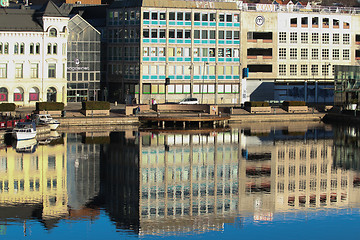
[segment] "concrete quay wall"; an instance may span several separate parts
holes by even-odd
[[[321,119],[326,115],[323,113],[315,113],[313,114],[277,114],[279,115],[273,114],[262,114],[240,115],[231,115],[229,122],[242,122],[240,123],[246,122],[250,123],[251,122],[283,122],[304,121],[321,121]]]
[[[60,122],[60,127],[81,126],[90,126],[119,125],[128,125],[137,124],[139,123],[138,118],[139,117],[73,117],[71,118],[60,118],[56,119]]]
[[[258,114],[234,115],[230,115],[229,122],[266,122],[280,122],[303,121],[321,121],[325,114],[321,113],[316,113],[314,114]],[[71,118],[59,118],[60,124],[61,127],[82,126],[97,126],[130,125],[137,125],[140,123],[138,117],[82,117],[73,117]],[[177,114],[172,116],[175,118],[177,117],[181,118],[182,114]],[[198,114],[194,115],[194,119],[196,119]]]

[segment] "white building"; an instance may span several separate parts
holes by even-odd
[[[66,82],[67,44],[67,26],[69,18],[51,0],[40,9],[36,10],[23,7],[15,9],[0,8],[0,77],[2,81],[0,83],[0,102],[12,102],[20,106],[27,106],[34,105],[39,101],[53,101],[66,103]]]

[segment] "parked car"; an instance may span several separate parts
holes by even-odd
[[[186,98],[182,100],[178,103],[181,104],[199,104],[198,99],[196,98]]]

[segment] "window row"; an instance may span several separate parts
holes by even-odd
[[[109,64],[108,67],[108,71],[113,75],[126,75],[139,76],[140,74],[140,70],[139,65],[125,65],[113,64]]]
[[[216,39],[216,30],[194,30],[192,36],[191,30],[177,29],[169,29],[168,32],[168,38],[173,39],[192,39],[190,38],[199,39]],[[166,29],[143,29],[143,38],[166,38]],[[217,38],[220,39],[226,39],[231,40],[233,39],[238,40],[239,38],[239,31],[227,31],[219,30]]]
[[[282,76],[290,75],[291,76],[298,76],[300,72],[301,77],[302,76],[317,76],[320,74],[320,70],[322,76],[329,76],[330,74],[330,69],[332,72],[333,75],[334,73],[334,65],[332,69],[330,64],[314,65],[300,64],[292,64],[288,65],[284,64],[280,64],[279,67],[279,75]]]
[[[109,17],[110,21],[116,20],[114,21],[123,20],[139,20],[140,18],[140,12],[136,10],[126,10],[124,11],[110,11],[109,13]]]
[[[15,43],[13,46],[13,53],[16,54],[26,54],[25,49],[25,43]],[[29,46],[29,50],[28,54],[40,54],[40,43],[30,43]],[[58,52],[57,50],[58,48],[56,43],[53,44],[49,43],[47,49],[47,54],[57,54]],[[9,43],[2,43],[1,41],[0,46],[0,54],[9,54],[10,50],[9,49]],[[66,53],[66,44],[63,44],[63,50],[62,54],[65,55]]]
[[[341,59],[340,58],[340,49],[332,49],[332,51],[330,51],[330,49],[318,49],[314,49],[300,48],[302,49],[294,48],[289,48],[291,49],[283,48],[279,48],[279,59],[295,59],[293,60],[299,59],[299,55],[301,60],[305,60],[309,59],[314,60],[318,60],[320,59],[325,60],[350,60],[350,49],[342,49],[342,54]]]
[[[184,12],[180,11],[182,12],[169,12],[168,15],[168,20],[173,21],[177,20],[178,21],[192,21],[192,19],[195,21],[212,22],[216,22],[216,13],[198,13],[196,12],[192,14],[191,12]],[[159,12],[153,11],[155,12],[143,12],[143,19],[146,20],[166,20],[166,13],[164,12]],[[221,22],[239,22],[239,14],[218,14],[218,21]]]
[[[110,39],[131,39],[139,39],[140,37],[140,29],[138,28],[133,28],[127,29],[120,28],[116,29],[109,29],[107,32],[109,40]]]
[[[310,19],[311,19],[311,24],[312,28],[318,28],[319,26],[320,21],[322,25],[322,28],[329,28],[330,25],[332,25],[332,28],[340,28],[340,20],[338,19],[323,18],[315,17],[310,18],[308,17],[301,17],[300,19],[298,18],[291,18],[290,21],[290,26],[293,27],[297,27],[299,24],[300,22],[302,28],[303,27],[308,27]],[[343,21],[343,29],[349,29],[350,27],[350,23],[345,21]]]
[[[15,63],[15,67],[14,72],[15,78],[24,78],[24,64],[22,63]],[[30,66],[30,78],[39,78],[39,63],[31,63]],[[0,78],[7,78],[8,76],[8,64],[6,63],[0,63]],[[54,63],[49,63],[48,66],[48,78],[56,78],[56,64]],[[65,77],[65,73],[66,69],[65,68],[65,64],[64,64],[63,68],[64,74],[63,72],[63,77]]]
[[[170,57],[192,57],[190,56],[197,57],[215,57],[216,55],[216,48],[193,48],[193,51],[191,55],[191,48],[177,47],[168,47],[167,50],[167,55]],[[163,47],[144,47],[143,50],[143,56],[158,56],[162,57],[166,56],[165,49],[167,48]],[[235,57],[235,58],[239,57],[239,48],[217,48],[217,56],[220,57]]]
[[[189,84],[170,84],[167,88],[167,93],[172,94],[190,94],[191,90],[191,85]],[[165,94],[166,89],[164,84],[143,84],[143,94]],[[211,94],[216,92],[214,84],[194,84],[193,87],[193,92],[194,94],[205,93],[209,93]],[[218,84],[217,94],[218,93],[226,93],[224,94],[233,93],[239,93],[239,85],[237,84]]]
[[[15,89],[13,93],[13,100],[16,101],[24,101],[24,92],[23,88],[19,87]],[[40,92],[38,88],[36,87],[32,87],[29,91],[29,101],[38,101],[39,99],[39,94]],[[1,89],[0,87],[0,101],[8,101],[8,96],[9,92],[8,92],[7,88],[2,87]]]
[[[226,75],[230,76],[233,75],[238,76],[239,74],[239,66],[220,66],[210,65],[204,65],[206,66],[200,65],[196,65],[191,68],[190,66],[175,66],[172,65],[168,66],[168,75],[191,75],[191,71],[193,67],[193,74],[199,76],[216,75]],[[152,65],[144,65],[142,69],[142,74],[145,75],[164,75],[165,77],[165,66],[160,65],[156,66]]]
[[[300,43],[307,44],[309,43],[309,39],[311,44],[330,44],[330,33],[322,33],[321,36],[321,43],[320,40],[320,34],[318,33],[311,33],[311,36],[309,33],[305,32],[297,33],[299,32],[291,32],[290,31],[289,36],[290,43],[299,43],[299,33],[300,35]],[[287,43],[287,39],[288,35],[287,32],[279,32],[279,43]],[[345,33],[343,34],[342,35],[342,44],[349,45],[350,43],[350,35],[349,33]],[[333,33],[332,36],[332,44],[340,44],[340,33]]]

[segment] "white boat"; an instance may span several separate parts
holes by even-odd
[[[56,130],[60,123],[59,121],[52,118],[50,114],[36,114],[35,117],[36,121],[40,124],[49,125],[51,130]]]
[[[14,128],[12,132],[12,135],[15,139],[20,140],[24,140],[31,139],[36,137],[36,124],[33,122],[18,122]]]
[[[18,153],[31,153],[35,152],[37,145],[37,140],[34,138],[30,139],[21,141],[16,141],[14,147]]]

